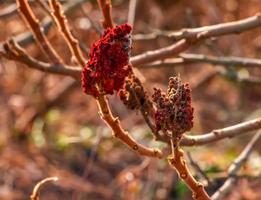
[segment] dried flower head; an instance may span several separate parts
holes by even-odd
[[[190,130],[193,126],[193,108],[191,104],[191,91],[188,83],[183,84],[179,76],[175,77],[170,77],[169,82],[168,89],[166,94],[159,89],[154,89],[154,93],[152,97],[154,102],[156,103],[155,122],[157,131],[161,130],[165,132],[169,131],[175,135],[180,136],[185,132]]]
[[[131,67],[129,64],[128,66],[131,48],[131,37],[130,35],[132,28],[129,24],[124,24],[114,27],[116,28],[109,28],[105,30],[101,38],[96,42],[92,46],[89,54],[90,58],[86,66],[82,72],[82,83],[83,91],[88,94],[93,95],[95,98],[101,94],[113,94],[114,91],[117,91],[123,86],[125,77],[128,76],[131,71]]]
[[[145,113],[150,114],[151,114],[152,110],[152,103],[149,98],[147,94],[142,85],[141,81],[133,74],[131,74],[126,80],[124,85],[122,89],[119,92],[119,94],[120,98],[127,107],[132,110],[137,109],[135,110],[142,109]]]

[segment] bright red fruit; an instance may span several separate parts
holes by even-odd
[[[131,66],[127,64],[129,64],[129,60],[131,48],[131,37],[130,35],[132,28],[129,24],[122,24],[113,28],[109,28],[105,30],[101,38],[96,42],[92,46],[89,53],[90,58],[86,66],[82,72],[82,83],[83,91],[87,94],[89,94],[95,97],[99,96],[101,94],[113,94],[114,91],[118,91],[123,86],[125,78],[129,75],[131,71]]]

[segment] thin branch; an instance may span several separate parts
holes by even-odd
[[[69,26],[67,22],[66,16],[63,13],[63,9],[62,11],[61,4],[56,0],[49,0],[50,7],[51,7],[53,12],[52,13],[55,19],[56,24],[59,28],[60,32],[64,37],[70,49],[71,53],[76,59],[79,65],[80,65],[83,67],[85,67],[86,62],[84,58],[81,50],[79,44],[78,40],[73,36],[71,30],[70,32]]]
[[[58,63],[62,63],[62,60],[54,49],[49,42],[43,32],[40,25],[39,21],[34,14],[27,0],[17,0],[17,6],[19,11],[21,15],[29,26],[35,37],[38,44],[41,48],[42,52],[45,53],[45,54],[50,61],[57,64]]]
[[[30,197],[31,199],[32,200],[40,200],[40,196],[39,198],[40,192],[40,188],[46,183],[52,181],[58,181],[58,177],[49,177],[47,178],[46,178],[36,184]]]
[[[6,18],[13,15],[15,12],[16,14],[16,9],[17,11],[16,6],[15,4],[12,4],[0,10],[0,19]]]
[[[260,85],[261,83],[261,79],[258,77],[251,76],[247,77],[243,77],[236,71],[232,71],[231,67],[239,67],[243,66],[248,67],[261,67],[261,60],[257,59],[242,58],[236,57],[218,57],[193,54],[179,54],[179,58],[168,59],[154,62],[152,63],[146,64],[139,67],[144,69],[148,68],[167,67],[172,67],[193,63],[199,63],[203,62],[212,64],[220,66],[220,67],[215,69],[215,71],[211,74],[209,74],[209,78],[211,78],[217,75],[220,75],[233,81],[234,81],[245,84],[253,84]],[[221,66],[229,67],[230,69],[228,70]]]
[[[240,57],[232,57],[214,56],[210,56],[202,54],[192,54],[182,53],[178,55],[179,58],[168,59],[151,63],[150,63],[137,67],[146,69],[147,68],[168,67],[173,67],[177,65],[181,65],[195,63],[209,63],[215,65],[219,65],[233,67],[261,67],[261,59],[248,58]]]
[[[241,32],[256,28],[260,26],[261,24],[260,13],[258,13],[254,16],[250,17],[240,20],[232,22],[222,23],[214,25],[200,27],[198,28],[185,28],[181,30],[177,31],[166,31],[158,30],[154,32],[146,34],[137,34],[133,36],[133,39],[137,41],[155,40],[161,37],[169,39],[176,41],[178,40],[191,38],[194,37],[199,37],[208,38],[213,36],[217,36],[226,35],[228,31],[229,32],[235,34],[241,33]]]
[[[102,12],[104,18],[102,22],[103,26],[105,29],[108,28],[112,28],[114,26],[113,23],[112,17],[111,14],[111,0],[97,0],[99,5],[100,9]]]
[[[101,95],[96,99],[99,107],[100,114],[101,118],[105,121],[112,130],[113,132],[114,137],[118,138],[120,140],[129,147],[140,155],[151,157],[162,158],[163,156],[162,152],[158,149],[148,148],[137,142],[130,136],[130,134],[121,127],[119,119],[117,117],[115,118],[112,114],[106,97],[102,95]]]
[[[136,41],[146,41],[155,40],[159,38],[165,38],[170,39],[169,34],[171,32],[167,31],[157,30],[155,32],[144,34],[137,34],[133,35],[133,40]]]
[[[181,141],[181,145],[188,146],[194,146],[209,144],[227,138],[232,138],[239,135],[244,134],[250,131],[257,130],[261,128],[261,118],[259,118],[252,120],[248,121],[235,125],[231,126],[221,129],[214,130],[209,133],[201,135],[190,136],[186,135]]]
[[[242,32],[250,30],[261,26],[261,17],[260,13],[252,17],[237,21],[228,23],[223,23],[211,26],[194,29],[190,29],[189,33],[182,31],[179,35],[182,33],[182,37],[175,34],[175,38],[179,38],[179,36],[181,40],[174,44],[157,50],[151,51],[135,56],[131,60],[132,64],[136,66],[155,61],[178,55],[179,53],[189,48],[192,44],[204,39],[226,35],[233,34],[238,34]]]
[[[26,32],[22,33],[15,36],[13,38],[18,44],[23,46],[26,45],[30,44],[30,43],[34,42],[34,38],[30,30]],[[74,0],[73,2],[69,2],[64,5],[64,12],[65,14],[69,14],[69,13],[80,5],[82,5],[80,4],[86,0]],[[42,20],[41,24],[41,28],[45,34],[48,32],[53,24],[51,19],[50,17],[46,17]],[[2,41],[0,44],[1,45],[2,45]],[[16,9],[14,10],[17,11]],[[15,7],[16,8],[16,4]]]
[[[139,0],[129,0],[129,4],[128,19],[128,23],[133,25],[134,26],[135,17],[136,11],[137,1]]]
[[[36,69],[45,72],[47,72],[55,74],[65,75],[70,76],[77,79],[78,80],[80,80],[81,74],[81,68],[78,67],[68,66],[61,64],[54,64],[42,62],[28,55],[25,50],[21,47],[13,40],[10,40],[5,42],[1,47],[0,45],[0,56],[2,56],[8,59],[17,61],[26,65],[30,68]]]
[[[184,51],[189,48],[192,44],[196,42],[196,40],[187,40],[183,39],[172,45],[162,48],[156,50],[148,51],[144,53],[138,55],[131,58],[130,60],[133,66],[137,66],[148,63],[158,60],[161,60],[166,58],[175,56],[179,54],[180,52]]]
[[[228,33],[233,34],[238,34],[242,32],[246,31],[259,27],[261,24],[261,17],[260,13],[258,13],[254,16],[250,17],[240,20],[232,22],[225,23],[197,28],[188,29],[184,29],[180,31],[169,34],[169,37],[176,40],[185,39],[193,37],[197,37],[201,39],[218,36],[227,35]]]
[[[190,164],[195,170],[197,173],[198,174],[207,181],[207,185],[208,185],[212,182],[211,181],[201,168],[198,164],[193,158],[190,152],[187,152],[187,156]]]
[[[261,136],[261,131],[258,131],[258,132],[251,140],[240,154],[233,162],[230,166],[228,170],[228,178],[225,182],[212,196],[212,200],[218,200],[223,199],[223,198],[231,189],[235,183],[236,181],[236,176],[235,176],[241,167],[247,160],[249,156],[253,150],[255,146],[256,145],[257,145],[260,140]]]
[[[232,67],[230,66],[237,67],[261,67],[261,59],[246,58],[240,57],[225,57],[219,56],[221,57],[212,56],[208,56],[201,54],[180,54],[179,57],[183,59],[184,63],[189,63],[193,62],[193,63],[197,62],[202,63],[208,63],[216,65],[220,65],[227,66]]]

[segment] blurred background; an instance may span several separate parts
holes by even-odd
[[[61,179],[54,183],[48,183],[41,190],[41,199],[140,199],[144,200],[159,199],[191,199],[191,194],[183,183],[179,181],[176,174],[168,165],[166,161],[139,157],[125,146],[111,137],[111,131],[99,117],[94,99],[83,94],[80,85],[68,77],[43,73],[16,62],[0,58],[0,200],[28,199],[36,183],[42,179],[51,176],[57,176]],[[169,76],[180,74],[182,80],[191,83],[195,113],[194,127],[189,134],[203,134],[212,130],[232,125],[261,116],[261,67],[241,67],[227,66],[224,74],[215,74],[216,69],[224,67],[205,63],[189,63],[167,66],[148,67],[140,65],[140,70],[144,77],[146,89],[151,93],[154,87],[166,89]],[[183,28],[192,28],[243,19],[255,15],[261,9],[261,0],[203,0],[193,1],[171,0],[137,0],[133,36],[134,37],[132,56],[152,50],[167,46],[173,43],[173,39],[163,36],[152,38],[143,37],[147,34],[179,30]],[[209,182],[208,192],[213,193],[226,179],[226,169],[241,151],[252,136],[247,134],[236,138],[224,140],[214,144],[198,147],[185,148],[209,178],[202,177],[192,168],[194,175],[204,183]],[[261,58],[261,27],[238,35],[231,35],[205,40],[189,48],[185,53],[201,54],[217,56],[234,56],[254,58]],[[62,1],[67,18],[74,35],[78,38],[87,58],[89,46],[99,38],[99,32],[103,30],[100,24],[101,15],[96,1],[70,0]],[[261,200],[261,180],[260,176],[261,162],[260,147],[251,154],[248,162],[242,169],[237,184],[225,199]],[[147,146],[156,146],[162,149],[166,144],[153,141],[150,131],[139,112],[129,111],[116,96],[110,96],[110,104],[115,115],[119,116],[124,127],[139,141]],[[12,37],[17,38],[27,37],[29,30],[17,11],[15,1],[4,0],[0,2],[0,42]],[[46,29],[48,39],[66,63],[72,65],[74,61],[61,35],[50,21],[50,16],[37,1],[30,1],[33,11]],[[127,22],[130,1],[113,0],[113,18],[116,24]],[[46,61],[40,50],[33,40],[29,38],[21,44],[33,58]],[[252,81],[253,77],[259,81]]]

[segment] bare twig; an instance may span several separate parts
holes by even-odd
[[[136,11],[137,1],[139,0],[130,0],[129,3],[128,19],[128,23],[132,24],[134,26],[135,17]]]
[[[222,57],[208,56],[200,54],[180,54],[179,57],[182,58],[185,63],[189,63],[194,62],[192,63],[199,62],[210,63],[210,64],[227,66],[232,67],[230,66],[237,67],[243,67],[241,66],[248,67],[261,67],[261,59],[246,58],[240,57]]]
[[[44,34],[41,28],[39,21],[34,14],[27,0],[17,0],[17,4],[19,11],[21,15],[29,26],[34,34],[34,38],[35,37],[38,44],[41,48],[42,52],[46,54],[46,55],[52,63],[62,63],[62,60],[51,45]]]
[[[255,14],[257,15],[234,22],[223,23],[215,25],[191,29],[184,29],[180,31],[169,34],[169,37],[176,40],[184,39],[194,37],[199,37],[200,39],[212,37],[225,35],[229,33],[236,34],[259,27],[261,24],[261,17],[260,13]]]
[[[223,198],[231,189],[235,183],[236,181],[236,174],[244,163],[245,163],[256,144],[260,141],[261,135],[261,131],[258,131],[258,132],[251,140],[240,154],[233,162],[230,166],[228,170],[228,178],[225,182],[212,196],[212,200],[218,200],[223,199]]]
[[[32,43],[34,40],[33,36],[31,32],[32,31],[28,31],[20,34],[14,37],[13,37],[15,41],[19,44],[23,46]],[[65,4],[64,5],[64,13],[68,14],[73,10],[79,6],[84,0],[74,0],[73,2],[69,2]],[[42,20],[41,25],[42,28],[41,28],[45,34],[50,30],[50,28],[52,25],[53,24],[51,18],[47,16]],[[14,4],[15,8],[14,12],[16,12],[16,4],[15,6]],[[1,42],[0,44],[2,44]]]
[[[40,192],[40,188],[46,183],[52,181],[58,181],[58,177],[49,177],[47,178],[46,178],[36,184],[30,197],[31,199],[32,200],[40,200],[40,196],[39,198]]]
[[[208,177],[201,168],[196,161],[195,162],[190,152],[187,152],[187,156],[190,164],[195,170],[199,175],[200,176],[206,180],[207,181],[207,185],[209,185],[211,182],[209,178]]]
[[[229,32],[233,34],[236,34],[259,27],[261,24],[260,12],[255,16],[249,17],[244,19],[233,22],[224,23],[196,28],[185,28],[179,31],[165,31],[159,30],[155,32],[146,34],[137,34],[133,36],[133,39],[138,41],[141,40],[153,40],[161,37],[171,39],[176,41],[178,40],[191,38],[195,37],[199,37],[206,38],[218,36],[225,35]]]
[[[13,15],[16,11],[16,5],[14,4],[12,4],[0,10],[0,17],[1,19],[6,18]]]
[[[261,79],[258,77],[251,76],[245,77],[240,76],[240,75],[237,71],[233,71],[230,67],[239,67],[243,66],[248,67],[246,66],[253,67],[255,66],[260,67],[261,65],[261,60],[257,59],[253,59],[234,57],[217,57],[201,55],[193,54],[179,54],[180,58],[168,59],[151,63],[141,66],[141,68],[147,69],[145,68],[166,67],[173,67],[186,64],[204,62],[220,66],[217,68],[210,74],[207,77],[211,79],[217,75],[220,75],[233,81],[234,81],[245,84],[253,84],[260,85],[261,83]],[[230,69],[228,70],[222,66],[229,67]],[[201,85],[200,83],[199,86]]]
[[[76,59],[80,66],[81,65],[83,67],[85,66],[86,62],[81,51],[78,40],[73,36],[69,28],[66,17],[63,13],[63,11],[61,7],[61,4],[56,0],[49,0],[50,7],[52,8],[53,12],[52,11],[56,23],[59,28],[60,31],[64,37],[69,47],[72,54]]]
[[[220,140],[227,138],[232,138],[239,135],[244,134],[250,131],[257,130],[261,128],[261,118],[257,118],[257,119],[252,120],[235,125],[226,128],[214,130],[211,132],[206,134],[194,136],[185,136],[181,141],[181,145],[187,146],[200,145],[210,144],[210,143],[219,141]]]
[[[233,67],[261,67],[261,59],[248,58],[240,57],[226,57],[218,56],[220,57],[214,56],[210,56],[202,54],[189,54],[183,53],[178,55],[179,58],[168,59],[151,63],[146,64],[138,67],[142,68],[146,68],[167,67],[173,67],[177,65],[189,64],[194,63],[209,63],[215,65],[219,65]]]
[[[99,5],[100,9],[102,12],[104,18],[102,22],[103,26],[105,29],[108,28],[112,28],[113,26],[113,22],[111,14],[111,0],[97,0]]]
[[[17,61],[27,65],[30,68],[36,69],[41,71],[46,72],[57,74],[70,76],[76,78],[78,81],[80,78],[81,68],[63,65],[61,64],[54,64],[42,62],[31,57],[26,53],[24,49],[19,46],[14,40],[10,40],[5,43],[4,43],[2,47],[0,45],[0,56],[2,56],[8,59]]]
[[[238,34],[242,32],[247,31],[259,27],[261,24],[261,14],[256,14],[255,16],[251,17],[241,20],[233,22],[227,23],[223,23],[216,25],[205,27],[199,28],[195,30],[191,29],[188,35],[184,36],[184,31],[181,35],[183,34],[182,39],[176,43],[167,47],[162,48],[157,50],[151,51],[132,57],[131,61],[134,66],[140,65],[158,60],[164,59],[170,57],[177,55],[188,48],[194,43],[204,39],[226,35],[231,34]],[[177,33],[175,37],[179,38]]]

